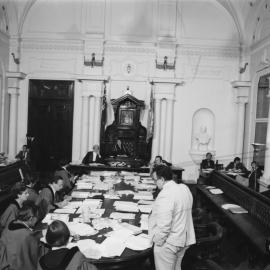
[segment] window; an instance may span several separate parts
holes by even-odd
[[[270,77],[270,73],[261,77],[258,84],[257,100],[256,109],[255,130],[255,137],[254,142],[264,144],[266,143],[267,127],[269,108],[269,100],[268,96],[269,90],[269,82],[268,77]],[[259,161],[259,165],[264,165],[265,155],[265,151],[259,151],[254,158],[258,163]]]

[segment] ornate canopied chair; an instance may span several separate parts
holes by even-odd
[[[101,153],[104,157],[106,162],[111,165],[120,164],[120,166],[127,166],[138,167],[146,164],[149,160],[149,155],[147,151],[148,147],[146,140],[147,132],[145,127],[140,123],[140,115],[141,111],[144,107],[144,101],[140,100],[129,94],[127,94],[119,98],[111,101],[114,111],[115,119],[113,123],[105,129],[105,133],[101,141]],[[119,139],[121,142],[121,153],[116,151],[117,143]]]

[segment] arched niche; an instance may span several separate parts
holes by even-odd
[[[204,154],[205,153],[209,151],[213,151],[214,149],[215,126],[215,118],[214,114],[210,109],[206,108],[199,108],[194,114],[192,120],[192,125],[191,150],[194,152],[199,152]]]

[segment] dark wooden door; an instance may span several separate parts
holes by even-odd
[[[34,137],[34,140],[31,142],[30,149],[34,168],[38,171],[49,171],[54,170],[61,159],[65,159],[67,161],[71,161],[72,151],[72,141],[73,119],[73,108],[74,82],[68,81],[30,80],[29,93],[28,120],[28,137]]]

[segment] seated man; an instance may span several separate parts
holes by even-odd
[[[239,157],[236,157],[233,162],[230,162],[225,169],[227,171],[231,171],[237,173],[247,173],[248,171],[244,165],[239,161],[241,161]]]
[[[263,175],[261,170],[258,165],[256,161],[252,161],[251,166],[251,171],[248,177],[249,178],[249,182],[248,187],[258,192],[259,192],[259,184],[258,182],[259,178]]]
[[[55,176],[50,184],[46,187],[42,189],[36,202],[36,204],[40,206],[42,210],[42,212],[48,213],[48,212],[57,208],[61,208],[67,205],[69,199],[67,198],[60,202],[57,192],[63,189],[63,179],[58,176]]]
[[[38,208],[33,202],[29,202],[20,209],[17,219],[11,222],[8,226],[3,232],[1,236],[1,241],[6,250],[7,263],[8,263],[10,268],[6,269],[36,270],[37,268],[38,260],[42,252],[42,248],[38,238],[36,234],[32,230],[38,220],[39,215]],[[0,267],[1,269],[5,268]]]
[[[20,150],[19,153],[14,157],[18,160],[25,161],[23,162],[27,165],[30,165],[30,157],[29,150],[27,146],[28,145],[23,145],[21,152]]]
[[[158,166],[162,165],[166,166],[170,166],[169,167],[173,165],[165,160],[164,161],[160,155],[157,156],[156,156],[154,161],[150,166],[150,174],[152,174],[153,170]]]
[[[215,167],[214,161],[212,159],[212,154],[208,152],[206,155],[206,159],[202,160],[201,165],[200,164],[201,169],[214,169]]]
[[[124,145],[120,139],[117,139],[117,141],[113,148],[113,154],[116,156],[122,155],[123,156],[129,156],[129,152]]]
[[[102,163],[104,162],[100,154],[100,152],[99,145],[94,145],[93,147],[93,151],[89,151],[83,159],[82,162],[83,164],[98,163]]]

